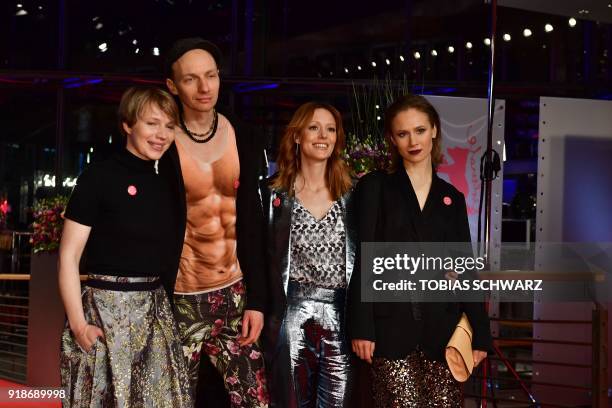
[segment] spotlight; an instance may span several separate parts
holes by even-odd
[[[434,49],[431,51],[431,55],[435,57],[436,56],[438,55],[437,51]]]
[[[135,54],[138,54],[139,52],[139,48],[136,48],[135,50]]]
[[[347,69],[345,66],[344,71],[345,73],[349,73],[348,67]]]
[[[377,104],[376,106],[375,104],[375,108],[378,109],[381,107]]]
[[[450,53],[454,53],[455,50],[453,46],[449,46],[448,48],[448,52]]]
[[[17,16],[23,16],[28,15],[28,13],[25,9],[21,9],[19,10],[14,14]]]
[[[21,8],[24,6],[20,3],[17,3],[16,6],[17,8]]]
[[[400,61],[404,62],[405,59],[404,59],[403,55],[400,55],[399,57]]]
[[[390,60],[389,59],[385,59],[386,65],[390,65]]]
[[[377,120],[379,120],[380,122],[381,118],[380,116],[379,116],[377,116]]]
[[[137,45],[138,43],[138,42],[135,38],[132,42],[133,45]]]
[[[421,56],[419,52],[418,51],[414,53],[414,58],[418,60],[419,58],[420,60]]]
[[[473,46],[474,45],[470,42],[466,42],[466,47],[467,49],[471,49]]]
[[[99,43],[98,47],[101,52],[103,52],[107,51],[108,47],[107,43],[105,42],[100,44]]]
[[[360,72],[362,69],[363,68],[359,65],[358,64],[357,68]]]
[[[376,67],[377,65],[375,61],[372,61],[371,63],[372,67]]]
[[[568,23],[570,27],[575,27],[577,23],[577,20],[573,17],[568,20]]]
[[[95,27],[96,30],[99,30],[103,28],[103,24],[101,23],[97,23]]]
[[[523,30],[523,36],[526,37],[526,38],[531,36],[532,35],[532,31],[528,28],[527,28]]]
[[[551,24],[546,24],[545,27],[545,32],[552,32],[554,28]]]
[[[491,44],[491,40],[489,38],[485,38],[484,40],[484,44],[487,46],[490,46]]]
[[[504,41],[508,42],[511,41],[511,35],[507,33],[503,35],[503,37]]]
[[[153,50],[153,54],[154,56],[158,56],[160,55],[159,50],[159,48],[158,47],[154,47]]]

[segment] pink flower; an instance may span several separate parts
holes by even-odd
[[[220,307],[224,305],[224,299],[223,295],[217,292],[213,292],[208,295],[208,301],[210,304],[210,312],[215,313],[219,308]]]
[[[216,355],[220,352],[220,348],[214,345],[209,343],[205,343],[204,345],[204,349],[206,354],[215,356]]]
[[[243,282],[241,281],[240,281],[232,286],[231,285],[231,290],[233,293],[241,295],[245,293],[245,286]]]
[[[211,337],[216,337],[221,331],[223,327],[223,323],[224,323],[222,319],[217,319],[214,323],[214,325],[211,331]]]
[[[264,368],[260,368],[256,373],[256,380],[259,385],[264,384],[266,383],[266,379],[265,372]]]
[[[233,341],[229,341],[228,344],[229,349],[230,353],[235,354],[233,355],[238,355],[242,352],[238,343]]]
[[[252,350],[249,356],[250,359],[255,360],[261,357],[261,353],[255,350]]]
[[[259,385],[257,389],[257,397],[258,401],[264,404],[268,404],[270,402],[268,393],[266,388],[262,385]]]
[[[239,406],[242,402],[242,398],[237,392],[233,391],[229,393],[232,405],[237,406]]]
[[[251,397],[256,398],[257,398],[257,390],[255,388],[251,387],[250,387],[247,392]]]
[[[279,197],[276,197],[273,201],[273,203],[272,203],[274,207],[279,207],[281,203],[281,201]]]
[[[226,378],[226,382],[231,385],[234,385],[240,382],[239,381],[236,377],[232,376],[231,376]]]

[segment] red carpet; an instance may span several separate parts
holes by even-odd
[[[2,396],[0,398],[0,408],[61,408],[61,402],[57,401],[49,402],[38,401],[24,402],[2,402],[6,400],[6,395],[7,389],[29,389],[30,387],[25,386],[21,384],[14,383],[6,380],[0,379],[0,388]]]

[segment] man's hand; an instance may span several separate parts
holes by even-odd
[[[371,364],[374,352],[375,346],[375,342],[367,340],[358,339],[354,339],[352,342],[352,348],[359,358]]]
[[[238,341],[240,346],[244,346],[252,344],[257,341],[259,337],[263,327],[264,323],[264,316],[261,312],[253,310],[245,310],[243,315],[242,326],[242,334]]]

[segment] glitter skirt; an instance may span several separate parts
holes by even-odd
[[[160,407],[185,408],[194,406],[189,391],[189,382],[174,318],[165,292],[154,277],[117,277],[101,275],[89,275],[90,285],[83,288],[82,299],[85,319],[90,324],[100,327],[104,333],[105,339],[98,339],[88,353],[81,349],[67,325],[62,335],[60,365],[62,386],[68,392],[63,407]],[[102,289],[94,286],[115,285],[117,290]],[[156,289],[142,289],[152,287]]]
[[[418,350],[411,353],[405,360],[393,360],[382,358],[374,358],[372,366],[372,380],[374,403],[376,408],[420,408],[424,407],[439,408],[458,408],[463,407],[463,400],[461,386],[453,377],[445,363],[428,359],[422,351]]]

